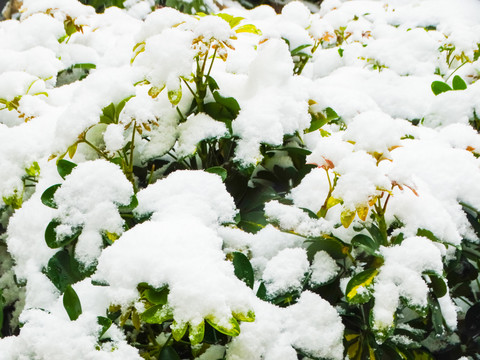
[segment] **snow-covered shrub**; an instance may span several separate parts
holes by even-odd
[[[6,359],[225,359],[229,360],[328,359],[429,359],[447,353],[451,358],[478,354],[478,266],[480,226],[479,100],[480,42],[479,3],[473,0],[463,0],[454,5],[446,1],[355,1],[325,0],[315,15],[301,2],[288,3],[279,14],[266,5],[248,11],[235,5],[209,15],[166,7],[154,10],[155,2],[128,0],[99,14],[75,0],[25,0],[20,19],[0,22],[0,192],[2,196],[0,238],[0,355]]]

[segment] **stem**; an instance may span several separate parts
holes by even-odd
[[[211,47],[209,47],[206,52],[205,55],[201,70],[201,75],[203,76],[205,70],[207,59],[208,61],[208,56],[210,48]]]
[[[149,178],[148,179],[147,185],[148,183],[148,185],[152,183],[154,171],[155,171],[155,164],[152,164],[152,165]]]
[[[130,168],[130,172],[133,173],[133,157],[134,149],[135,145],[134,145],[136,126],[136,121],[134,121],[133,125],[131,142],[130,149],[130,162],[129,166]]]
[[[208,77],[210,75],[213,65],[217,51],[217,46],[214,50],[214,51],[208,72],[206,76]]]
[[[449,75],[445,81],[449,81],[448,80],[453,74],[467,63],[467,61],[466,61],[463,63],[458,67]]]
[[[110,161],[110,159],[106,156],[104,152],[100,150],[100,149],[90,142],[84,138],[84,139],[80,140],[85,143],[95,150],[98,154],[108,161]]]
[[[196,93],[193,90],[189,85],[187,81],[183,78],[182,79],[186,85],[187,87],[195,98],[197,97]]]
[[[181,121],[182,123],[186,121],[186,119],[178,107],[177,105],[176,110],[179,115],[181,119]]]

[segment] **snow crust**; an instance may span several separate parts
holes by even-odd
[[[425,272],[442,275],[443,262],[462,241],[476,239],[460,203],[480,210],[480,136],[468,123],[480,114],[480,59],[474,60],[480,39],[480,3],[475,0],[387,0],[365,1],[325,0],[315,15],[301,2],[289,2],[278,15],[266,5],[248,11],[238,6],[224,11],[244,18],[240,24],[254,24],[263,34],[235,32],[226,21],[216,16],[192,17],[167,7],[151,12],[152,1],[126,1],[126,11],[112,8],[101,14],[75,0],[25,0],[20,20],[0,21],[0,192],[3,204],[21,193],[23,204],[10,218],[5,240],[14,262],[2,265],[0,285],[7,303],[17,290],[14,277],[25,284],[17,312],[22,326],[20,335],[0,339],[0,357],[7,359],[62,359],[74,352],[77,359],[141,359],[116,325],[109,330],[110,341],[97,348],[99,328],[96,320],[112,304],[142,309],[137,288],[138,283],[169,287],[168,303],[176,320],[195,324],[212,315],[225,325],[233,313],[255,312],[255,322],[240,322],[241,332],[226,349],[226,360],[296,360],[296,348],[314,358],[343,359],[343,325],[338,311],[318,295],[303,289],[305,284],[323,285],[338,275],[338,264],[325,252],[318,252],[309,260],[303,239],[286,231],[313,238],[330,233],[348,242],[358,232],[340,225],[341,213],[357,211],[352,225],[361,223],[357,209],[366,209],[365,221],[370,224],[373,204],[390,196],[385,215],[387,224],[400,223],[395,231],[406,235],[403,244],[379,248],[384,262],[374,280],[374,321],[377,331],[387,331],[403,298],[419,309],[426,309],[428,289]],[[136,193],[139,204],[132,215],[148,219],[128,230],[118,208],[129,204],[135,189],[117,165],[98,158],[99,152],[81,142],[72,160],[79,165],[64,180],[57,174],[55,160],[80,139],[88,141],[112,156],[131,140],[132,125],[144,129],[134,137],[136,166],[168,156],[171,149],[180,159],[194,154],[201,140],[226,137],[238,139],[233,162],[244,168],[263,163],[262,145],[282,146],[285,135],[299,134],[310,153],[307,162],[317,165],[287,196],[293,206],[272,200],[264,206],[270,225],[251,235],[234,226],[238,209],[219,176],[201,171],[176,171],[165,177],[152,169],[152,182]],[[75,249],[76,259],[86,266],[98,264],[95,274],[73,285],[82,302],[83,314],[75,321],[70,321],[62,304],[62,296],[43,271],[56,251],[44,242],[46,224],[59,219],[58,234],[69,235],[74,228],[84,228]],[[217,57],[211,71],[222,96],[236,98],[241,110],[230,128],[202,112],[183,120],[181,114],[189,109],[194,98],[185,84],[197,67],[195,57],[204,50],[197,40],[228,43],[226,62]],[[296,303],[283,309],[262,300],[236,276],[227,255],[236,250],[249,255],[255,274],[255,291],[263,280],[270,298],[296,290],[301,293]],[[56,74],[76,64],[95,64],[85,79],[60,85]],[[322,112],[330,106],[341,119],[308,134],[312,112]],[[305,44],[307,52],[317,43],[318,48],[299,75],[293,75],[295,64],[290,52]],[[454,75],[462,76],[468,88],[434,95],[430,87],[434,80],[452,84]],[[438,300],[447,325],[453,329],[457,322],[457,311],[449,292]],[[99,124],[104,108],[127,101],[116,122]],[[62,184],[54,198],[58,209],[47,208],[41,201],[41,194],[53,184]],[[25,190],[25,176],[36,161],[41,170],[34,190]],[[330,194],[335,203],[323,218],[313,219],[305,209],[318,214]],[[103,250],[102,237],[106,232],[117,235],[113,244]],[[71,19],[79,30],[66,39],[65,22]],[[430,231],[442,244],[417,234],[419,229]],[[168,93],[183,94],[177,105],[173,105]],[[211,349],[211,357],[223,356],[224,347]],[[109,284],[103,288],[92,284],[91,279]],[[5,102],[16,105],[11,111],[3,106]],[[447,64],[448,47],[453,60]]]

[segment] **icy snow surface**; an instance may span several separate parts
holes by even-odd
[[[74,0],[25,0],[20,19],[0,22],[0,189],[3,205],[22,197],[23,203],[11,216],[4,241],[13,260],[0,276],[5,301],[13,303],[14,275],[23,286],[25,306],[18,319],[23,325],[19,335],[0,339],[0,359],[68,359],[74,353],[76,359],[141,359],[137,349],[129,345],[121,329],[114,325],[108,330],[109,341],[99,346],[97,319],[113,304],[143,310],[136,287],[140,283],[169,288],[168,303],[177,322],[198,324],[210,315],[226,325],[233,313],[255,312],[255,322],[240,322],[240,334],[226,347],[212,347],[198,359],[221,357],[225,349],[227,360],[295,360],[299,351],[316,358],[344,359],[343,326],[338,310],[317,294],[303,290],[306,283],[318,286],[329,282],[340,273],[336,261],[322,250],[310,260],[302,238],[332,234],[348,242],[357,232],[339,225],[341,215],[354,213],[353,225],[362,223],[357,214],[372,215],[372,204],[390,195],[385,217],[387,224],[401,223],[396,231],[406,236],[402,244],[378,249],[384,261],[374,282],[374,322],[377,330],[388,330],[402,298],[421,309],[426,307],[428,285],[421,273],[429,271],[442,275],[442,259],[465,239],[476,239],[459,202],[480,210],[480,136],[468,123],[480,114],[480,2],[473,0],[325,0],[314,15],[300,1],[287,4],[279,15],[265,5],[249,11],[237,5],[223,12],[244,18],[239,25],[254,24],[262,33],[235,32],[221,17],[186,15],[167,7],[151,11],[152,1],[126,0],[126,10],[111,8],[100,14]],[[120,152],[133,140],[135,147],[133,168],[153,159],[181,159],[195,154],[201,140],[231,136],[238,139],[233,161],[240,167],[256,166],[263,161],[262,145],[281,146],[285,136],[298,133],[310,153],[306,162],[317,165],[287,196],[292,205],[272,200],[264,206],[270,224],[254,235],[235,227],[236,204],[218,175],[185,169],[163,177],[160,168],[151,169],[151,182],[138,192],[118,165],[101,158]],[[44,241],[45,228],[54,218],[61,222],[57,233],[68,236],[74,228],[83,228],[74,253],[82,266],[97,266],[96,273],[72,285],[81,300],[83,311],[77,321],[70,321],[62,303],[62,295],[45,274],[46,265],[58,249],[50,249]],[[236,98],[241,110],[230,127],[202,112],[183,119],[194,99],[186,84],[197,65],[195,58],[203,50],[201,41],[225,44],[224,62],[218,57],[210,70],[222,96]],[[268,296],[273,297],[293,291],[299,292],[298,302],[284,309],[255,297],[256,293],[237,278],[227,254],[237,250],[249,255],[255,274],[255,292],[263,281]],[[341,119],[308,134],[312,112],[322,112],[330,106]],[[76,64],[95,64],[85,79],[63,84],[58,73]],[[318,48],[299,75],[293,75],[295,64],[290,52],[305,44],[308,52],[316,43]],[[129,204],[135,191],[139,204],[132,215],[147,220],[128,230],[118,208]],[[468,84],[466,90],[452,90],[435,96],[430,87],[433,81],[444,81],[450,85],[457,74]],[[456,328],[456,308],[448,293],[438,301],[449,328]],[[57,173],[54,156],[68,158],[79,165],[63,180]],[[56,210],[42,204],[41,194],[53,184],[62,184],[55,196]],[[26,174],[36,163],[41,169],[35,189],[25,188]],[[100,123],[104,108],[126,102],[111,122]],[[318,214],[329,195],[334,203],[323,218],[313,219],[307,211]],[[442,244],[417,235],[418,228],[431,232]],[[66,38],[65,23],[72,20],[77,31]],[[104,249],[104,235],[114,236],[114,243]],[[454,47],[449,64],[443,48]],[[92,280],[103,283],[109,286],[94,286]]]

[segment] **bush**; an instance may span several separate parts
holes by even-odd
[[[0,191],[2,195],[0,253],[1,351],[5,358],[164,359],[456,359],[478,355],[478,282],[480,226],[478,103],[480,39],[476,38],[478,4],[465,0],[458,5],[465,13],[439,15],[440,23],[425,26],[430,16],[427,5],[413,1],[395,8],[386,2],[325,1],[314,15],[300,2],[288,3],[279,15],[267,5],[250,10],[234,7],[210,15],[182,8],[187,14],[169,7],[153,10],[150,1],[118,2],[116,8],[101,9],[103,2],[93,3],[97,11],[74,0],[26,1],[20,20],[0,22],[0,35],[8,62],[0,76]]]

